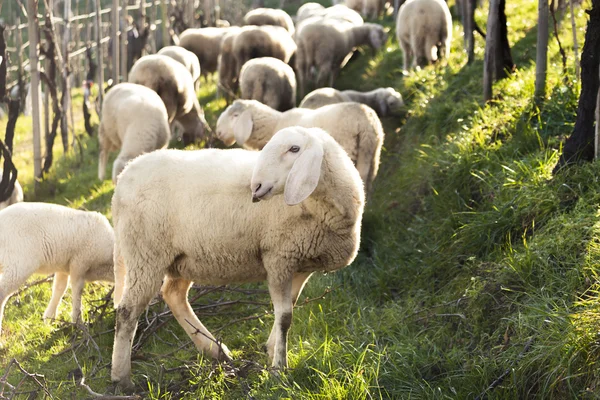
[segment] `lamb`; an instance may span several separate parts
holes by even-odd
[[[208,75],[214,73],[217,69],[218,57],[220,53],[221,43],[225,36],[231,28],[227,27],[220,28],[212,27],[194,28],[187,29],[180,34],[178,45],[194,53],[197,57],[199,61],[201,69],[201,75],[206,79]]]
[[[166,46],[159,50],[157,54],[168,56],[174,59],[184,65],[191,75],[194,83],[196,92],[199,88],[199,83],[201,73],[200,64],[196,55],[182,47],[178,46]]]
[[[403,52],[404,70],[408,70],[409,66],[416,67],[417,65],[421,67],[434,62],[441,58],[449,57],[452,37],[452,21],[450,12],[444,0],[409,0],[400,7],[396,23],[396,35]]]
[[[33,274],[46,274],[55,273],[51,299],[44,313],[44,319],[53,319],[56,315],[57,309],[70,279],[72,294],[72,322],[81,322],[81,296],[85,281],[114,281],[113,262],[114,232],[106,217],[99,213],[76,210],[57,205],[44,203],[19,203],[0,211],[0,332],[4,309],[9,296],[21,286]]]
[[[353,51],[357,46],[368,45],[376,50],[382,47],[387,39],[387,34],[381,25],[369,23],[357,26],[337,19],[328,19],[320,20],[313,18],[306,21],[297,28],[296,35],[297,50],[296,59],[296,68],[300,89],[300,95],[303,96],[306,83],[313,70],[319,70],[315,81],[316,87],[321,87],[329,76],[329,86],[332,86],[340,70],[347,62],[351,56]]]
[[[397,91],[390,87],[384,88],[380,88],[367,92],[362,92],[351,90],[342,91],[327,87],[318,89],[313,91],[304,97],[299,106],[302,108],[316,109],[326,105],[344,102],[356,102],[365,104],[377,112],[379,117],[386,117],[396,113],[404,104],[401,95]]]
[[[294,24],[289,14],[282,10],[269,8],[258,8],[248,12],[244,17],[244,21],[246,25],[257,25],[255,26],[269,25],[280,26],[284,28],[292,35],[294,34]]]
[[[107,94],[104,103],[98,137],[100,146],[98,176],[100,180],[104,180],[109,151],[121,150],[113,165],[112,179],[115,184],[117,177],[128,161],[144,153],[166,147],[170,138],[170,130],[167,111],[163,102],[159,95],[151,89],[145,86],[131,83],[120,83],[113,87]]]
[[[250,60],[243,66],[240,75],[241,98],[246,99],[252,99],[257,100],[270,107],[279,111],[285,111],[294,107],[296,98],[296,81],[293,69],[288,65],[282,61],[271,57],[263,57]]]
[[[129,82],[144,85],[157,92],[165,104],[170,123],[175,119],[183,126],[184,132],[183,136],[185,145],[204,136],[204,127],[208,125],[204,117],[204,113],[197,99],[191,74],[183,65],[172,58],[164,55],[148,55],[138,59],[129,73]]]
[[[162,150],[139,157],[126,168],[115,191],[112,206],[116,238],[116,285],[115,300],[118,304],[111,376],[113,382],[127,390],[131,390],[131,346],[139,315],[159,290],[178,321],[199,350],[217,359],[230,360],[229,350],[220,345],[196,317],[187,299],[187,293],[192,281],[215,285],[267,280],[274,307],[275,321],[266,347],[274,368],[287,367],[287,333],[291,325],[293,307],[310,275],[315,271],[334,271],[351,264],[358,251],[364,200],[362,183],[348,156],[328,134],[321,130],[292,127],[277,133],[261,152],[216,149],[192,151]]]
[[[232,46],[232,50],[236,63],[237,77],[243,65],[250,59],[262,57],[273,57],[281,60],[287,64],[296,51],[296,44],[287,30],[278,26],[265,25],[263,26],[249,27],[238,32],[233,39]]]
[[[2,202],[0,202],[0,210],[1,210],[13,204],[15,204],[23,201],[23,191],[21,186],[17,180],[15,180],[14,187],[11,196],[6,200]],[[3,170],[1,168],[0,171],[0,180],[3,174]]]
[[[222,113],[217,122],[217,137],[229,147],[235,142],[247,149],[261,149],[277,131],[289,126],[317,127],[327,131],[346,151],[355,164],[364,183],[368,197],[372,190],[372,184],[377,174],[381,149],[384,137],[383,129],[380,121],[375,112],[367,106],[356,103],[345,103],[329,105],[316,110],[297,108],[283,112],[279,112],[255,100],[237,100]]]

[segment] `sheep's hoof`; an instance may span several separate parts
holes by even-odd
[[[110,392],[114,394],[123,393],[127,395],[131,395],[135,393],[135,387],[133,383],[130,379],[122,379],[124,380],[117,381],[113,381],[113,384],[111,390],[110,388]]]
[[[232,360],[232,356],[230,351],[227,346],[221,343],[218,352],[216,359],[220,361],[227,362],[233,361]]]

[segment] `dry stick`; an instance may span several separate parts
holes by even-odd
[[[53,399],[53,397],[50,393],[45,383],[45,376],[40,374],[34,373],[32,374],[25,370],[17,360],[13,358],[12,362],[19,368],[21,372],[34,381],[46,394],[50,399]],[[44,384],[41,383],[39,379],[42,379],[44,382]]]
[[[505,378],[509,375],[516,365],[530,349],[534,339],[532,336],[527,342],[524,348],[514,361],[512,363],[510,367],[508,368],[495,380],[480,394],[474,400],[482,400],[487,398],[487,393],[502,383]]]
[[[18,295],[32,287],[35,286],[51,281],[53,279],[53,275],[50,275],[46,277],[35,281],[22,287],[17,291],[8,296],[9,299],[14,296]]]
[[[573,38],[573,49],[575,58],[575,75],[578,82],[580,78],[580,67],[578,59],[579,55],[578,49],[577,32],[576,24],[575,20],[574,11],[574,6],[573,2],[576,0],[570,0],[570,6],[571,22]]]
[[[563,74],[563,80],[566,82],[568,78],[567,75],[567,57],[565,52],[562,46],[559,36],[557,19],[556,18],[554,6],[554,0],[551,0],[550,7],[550,12],[553,20],[554,32],[559,48],[562,60]]]

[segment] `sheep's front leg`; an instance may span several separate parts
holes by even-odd
[[[276,276],[269,276],[268,285],[271,298],[273,303],[275,319],[269,344],[272,349],[269,353],[272,354],[272,367],[277,368],[283,368],[287,367],[287,334],[292,322],[292,284],[293,278],[290,276],[274,275]]]
[[[292,306],[295,305],[305,285],[312,273],[297,273],[293,275],[291,293]],[[270,360],[273,360],[274,358],[275,341],[277,336],[276,331],[277,324],[274,324],[273,326],[266,345],[268,355]]]
[[[69,275],[65,273],[60,272],[56,272],[54,276],[52,294],[50,301],[43,315],[43,320],[54,319],[56,315],[58,306],[66,290],[69,280]]]
[[[188,280],[180,279],[175,279],[167,277],[164,282],[161,290],[163,298],[168,305],[177,320],[194,343],[197,349],[207,354],[216,359],[226,361],[231,360],[230,352],[226,346],[218,342],[199,320],[193,311],[188,301],[188,292],[192,282]]]

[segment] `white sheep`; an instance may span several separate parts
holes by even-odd
[[[217,64],[222,40],[231,28],[229,27],[208,27],[204,28],[193,28],[187,29],[180,34],[178,45],[190,51],[196,55],[199,61],[201,69],[201,75],[206,78],[209,74],[214,73],[217,69]]]
[[[6,200],[2,202],[0,202],[0,210],[1,210],[13,204],[15,204],[23,201],[23,191],[21,186],[18,181],[19,180],[15,180],[13,191],[10,197]],[[0,168],[0,179],[1,179],[3,172],[2,168],[1,170]]]
[[[289,63],[296,50],[296,44],[287,30],[279,26],[264,25],[266,26],[250,26],[241,30],[234,36],[232,44],[232,50],[236,63],[237,77],[242,67],[250,59],[262,57],[273,57],[281,60],[286,63]]]
[[[54,204],[38,203],[19,203],[0,211],[0,332],[4,308],[8,298],[14,292],[33,274],[55,274],[51,299],[44,314],[44,319],[54,319],[57,309],[70,279],[72,294],[72,321],[78,323],[81,319],[81,297],[85,281],[103,280],[112,282],[114,280],[113,261],[114,232],[106,217],[99,213],[76,210]]]
[[[257,8],[250,11],[244,16],[244,21],[245,25],[254,25],[258,26],[267,25],[272,25],[284,27],[292,36],[294,33],[294,24],[289,14],[280,9],[264,8]]]
[[[322,87],[328,78],[331,88],[340,71],[350,58],[355,48],[362,45],[368,45],[375,50],[381,48],[387,40],[387,34],[381,25],[369,23],[356,26],[351,23],[342,21],[336,18],[324,19],[314,17],[305,21],[297,28],[295,37],[297,48],[295,63],[300,89],[300,95],[304,96],[305,84],[312,80],[316,87]],[[311,79],[312,75],[316,75],[316,79]]]
[[[98,176],[100,180],[104,180],[109,152],[121,150],[113,165],[112,179],[115,184],[117,177],[128,161],[144,153],[166,147],[170,138],[170,130],[166,108],[162,100],[158,94],[146,86],[130,83],[120,83],[112,88],[107,94],[103,104],[103,110],[98,135],[100,151],[99,158]]]
[[[199,84],[200,80],[201,72],[200,64],[196,55],[182,47],[178,46],[166,46],[159,50],[156,54],[168,56],[174,59],[179,62],[186,67],[192,76],[195,86],[196,92],[199,88]]]
[[[342,4],[337,4],[330,7],[324,8],[321,6],[320,8],[314,5],[316,3],[308,3],[301,7],[298,11],[296,22],[296,30],[298,30],[300,23],[304,23],[304,21],[310,18],[317,17],[321,19],[335,19],[345,21],[357,26],[363,24],[363,19],[359,13]],[[306,6],[306,8],[302,7]]]
[[[349,90],[342,91],[328,87],[314,90],[303,98],[299,106],[302,108],[316,109],[326,105],[344,102],[357,102],[367,105],[377,112],[378,116],[383,117],[395,114],[404,105],[401,94],[391,87],[374,89],[373,91],[364,92]]]
[[[243,29],[253,29],[250,27],[230,29],[229,33],[223,38],[221,45],[220,54],[218,60],[218,92],[221,97],[225,97],[228,104],[232,101],[239,87],[237,73],[238,73],[236,61],[233,52],[233,41],[236,35]]]
[[[300,22],[305,19],[309,18],[313,16],[317,13],[325,9],[323,5],[313,2],[308,2],[299,7],[296,14],[295,19],[296,23]]]
[[[263,57],[250,60],[243,65],[239,78],[241,94],[241,99],[253,99],[261,102],[278,111],[285,111],[294,107],[296,99],[296,81],[294,71],[289,65],[278,59],[271,57]]]
[[[327,131],[346,151],[355,164],[364,183],[367,194],[370,195],[373,183],[378,171],[381,148],[384,140],[384,132],[380,121],[375,112],[367,106],[356,103],[343,103],[330,105],[314,110],[299,108],[292,109],[285,112],[279,112],[257,101],[251,100],[237,100],[222,113],[217,122],[217,137],[229,146],[236,142],[245,148],[255,150],[262,149],[275,133],[284,128],[292,126],[317,127]]]
[[[344,3],[347,7],[358,12],[360,12],[363,17],[375,19],[385,12],[385,0],[345,0]]]
[[[416,67],[417,65],[421,67],[434,62],[441,58],[449,58],[452,36],[452,19],[448,6],[444,0],[407,0],[399,9],[396,24],[396,35],[403,52],[404,70],[408,70],[409,66]]]
[[[267,280],[274,307],[275,321],[266,346],[274,368],[287,367],[287,333],[291,324],[293,306],[309,276],[315,271],[334,271],[351,264],[358,251],[364,200],[362,181],[347,154],[328,134],[320,130],[292,127],[281,131],[259,152],[238,149],[189,151],[163,150],[139,157],[126,167],[116,188],[112,206],[116,240],[116,281],[115,300],[118,304],[111,376],[112,381],[131,390],[131,346],[139,315],[159,290],[178,321],[199,350],[217,359],[231,359],[227,347],[219,345],[195,315],[187,299],[187,293],[192,282],[217,285]]]
[[[157,92],[165,104],[170,123],[175,119],[184,127],[184,143],[187,144],[204,136],[204,129],[207,124],[201,107],[196,96],[192,76],[184,66],[170,57],[163,55],[147,55],[137,60],[129,73],[129,82],[144,85]]]

